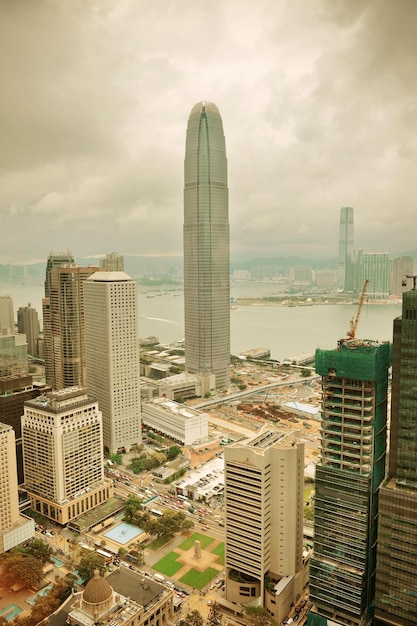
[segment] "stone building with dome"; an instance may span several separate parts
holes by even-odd
[[[174,614],[173,591],[127,568],[122,567],[103,578],[97,569],[94,575],[87,584],[83,592],[77,593],[70,597],[48,621],[50,626],[99,626],[167,626],[172,623]]]

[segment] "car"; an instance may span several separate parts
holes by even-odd
[[[209,599],[207,602],[207,606],[211,606],[212,602],[213,601]]]
[[[136,569],[133,565],[129,565],[129,569],[133,570],[131,571],[136,571]]]

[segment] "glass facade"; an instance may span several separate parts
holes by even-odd
[[[339,291],[349,292],[355,289],[353,272],[354,268],[353,264],[354,258],[354,216],[352,207],[342,207],[340,210],[339,248],[338,281],[338,287]]]
[[[229,386],[230,380],[230,275],[227,166],[225,142],[221,117],[216,105],[202,101],[194,106],[189,117],[186,140],[184,171],[185,181],[184,192],[184,285],[185,325],[185,350],[186,368],[190,373],[215,374],[217,388]]]
[[[416,419],[417,405],[417,291],[415,288],[403,294],[402,316],[394,320],[394,329],[390,443],[388,464],[389,468],[388,475],[379,495],[378,543],[376,576],[375,613],[378,624],[399,624],[403,626],[409,626],[417,624],[417,575],[416,571],[417,553],[417,424]]]
[[[316,372],[322,376],[322,419],[320,437],[320,456],[316,471],[314,542],[314,553],[310,568],[310,596],[314,604],[314,611],[309,619],[308,624],[316,623],[315,614],[333,623],[363,626],[371,623],[372,617],[371,607],[374,594],[374,582],[378,501],[378,489],[384,477],[385,467],[388,372],[391,354],[390,345],[363,340],[341,341],[337,350],[316,350]]]

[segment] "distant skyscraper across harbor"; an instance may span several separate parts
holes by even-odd
[[[352,207],[342,207],[340,210],[339,248],[338,281],[338,290],[342,292],[348,292],[354,290],[355,286],[354,275],[354,215]]]
[[[191,111],[187,129],[184,169],[184,286],[185,324],[185,353],[186,369],[193,374],[215,374],[215,388],[227,387],[230,382],[230,269],[227,166],[224,131],[218,107],[212,103],[203,101],[196,104]]]

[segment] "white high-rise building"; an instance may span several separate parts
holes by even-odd
[[[287,614],[291,604],[302,591],[307,580],[307,570],[303,545],[304,446],[293,434],[265,428],[262,432],[247,440],[226,446],[224,451],[225,469],[226,590],[226,601],[242,605],[255,604],[266,607],[279,624]]]
[[[111,454],[129,449],[134,445],[141,443],[141,426],[139,352],[137,290],[136,282],[124,272],[113,272],[96,272],[86,280],[84,287],[85,330],[86,344],[87,382],[90,391],[98,400],[103,417],[103,442]]]
[[[33,519],[25,517],[19,513],[19,506],[17,472],[16,459],[15,434],[12,426],[0,422],[0,554],[16,546],[33,537],[35,533],[34,523]]]
[[[215,374],[215,388],[229,387],[230,379],[230,275],[227,164],[225,141],[221,117],[218,108],[211,102],[200,102],[193,107],[188,121],[184,168],[184,293],[185,317],[185,354],[186,368],[190,373],[206,375]]]
[[[104,503],[113,495],[113,482],[104,476],[103,459],[102,419],[96,400],[92,398],[85,388],[74,387],[49,393],[25,402],[22,420],[22,432],[25,484],[31,503],[31,509],[63,525]]]

